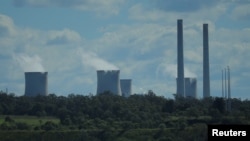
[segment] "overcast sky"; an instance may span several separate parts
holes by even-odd
[[[48,71],[48,92],[66,96],[71,93],[87,95],[96,93],[97,81],[96,69],[120,69],[120,79],[132,79],[133,93],[142,93],[152,90],[158,95],[173,98],[172,94],[176,92],[177,39],[177,19],[183,19],[184,47],[185,77],[196,77],[198,82],[198,97],[202,98],[203,81],[202,68],[202,24],[209,23],[210,74],[211,96],[222,96],[221,77],[222,70],[230,65],[231,73],[231,97],[246,99],[250,99],[250,65],[249,61],[250,55],[250,0],[212,0],[208,1],[198,0],[146,0],[140,1],[128,0],[16,0],[1,0],[0,5],[0,60],[1,64],[0,75],[0,90],[14,93],[18,95],[24,95],[24,71]]]

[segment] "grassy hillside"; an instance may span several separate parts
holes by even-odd
[[[0,124],[4,123],[6,117],[10,117],[12,119],[16,122],[20,122],[25,123],[32,126],[37,126],[42,124],[43,123],[48,122],[46,121],[51,121],[57,124],[61,122],[60,121],[58,118],[52,117],[43,117],[31,116],[25,115],[25,116],[9,115],[1,115],[0,118]]]
[[[109,141],[113,140],[118,141],[148,141],[196,141],[201,141],[206,139],[207,128],[207,124],[250,124],[250,100],[231,99],[232,109],[228,112],[227,105],[228,100],[223,98],[213,97],[202,99],[193,99],[177,97],[174,99],[167,99],[163,97],[156,96],[151,90],[145,95],[133,95],[127,98],[107,93],[94,96],[92,95],[85,96],[72,94],[67,97],[51,95],[45,97],[41,96],[33,97],[17,96],[0,93],[0,122],[0,141],[16,141],[28,140],[37,141],[35,140],[44,141],[57,140],[64,141],[82,141],[86,140],[97,141]]]
[[[79,130],[71,131],[73,130],[65,131],[13,131],[9,132],[5,131],[0,131],[0,140],[3,141],[91,141],[146,141],[206,141],[206,130],[203,125],[201,126],[193,127],[180,130],[181,129],[167,129],[169,128],[164,129],[160,128],[152,129],[140,129],[118,130]],[[195,133],[195,135],[192,134]]]
[[[27,116],[28,115],[22,116],[16,116],[4,115],[6,116],[1,115],[0,118],[0,129],[4,131],[9,130],[40,130],[42,129],[49,130],[53,128],[53,125],[57,125],[56,126],[60,124],[60,120],[58,118],[52,117],[45,117]]]
[[[48,121],[51,121],[55,123],[60,123],[60,120],[58,118],[52,117],[44,117],[30,116],[26,115],[24,116],[8,115],[1,115],[0,118],[0,123],[1,125],[4,121],[6,117],[10,117],[12,119],[16,122],[22,122],[26,123],[30,125],[41,125],[39,124],[44,123]]]

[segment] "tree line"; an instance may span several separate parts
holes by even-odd
[[[189,130],[198,128],[202,128],[202,131],[197,130],[196,133],[200,131],[200,135],[204,135],[203,129],[206,124],[250,124],[250,100],[231,99],[232,109],[230,113],[226,109],[226,101],[224,98],[216,97],[211,97],[202,99],[198,99],[177,97],[173,99],[161,96],[157,96],[151,89],[145,95],[135,94],[127,98],[123,97],[107,92],[97,95],[90,95],[70,94],[67,96],[58,96],[54,94],[50,94],[47,96],[37,96],[33,97],[25,96],[16,96],[13,94],[7,94],[3,92],[0,92],[0,115],[6,115],[5,122],[11,123],[11,119],[8,118],[8,115],[21,115],[42,117],[51,116],[60,119],[60,123],[56,124],[52,122],[45,123],[38,128],[38,130],[59,130],[63,129],[72,130],[93,130],[113,131],[117,130],[122,131],[133,129],[168,129]],[[21,129],[34,130],[20,124]],[[4,123],[0,126],[0,130],[7,130],[6,126],[5,128]]]

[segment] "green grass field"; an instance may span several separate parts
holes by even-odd
[[[57,118],[53,117],[45,117],[29,116],[15,116],[9,115],[9,117],[15,121],[16,122],[26,123],[28,125],[32,126],[32,127],[41,125],[42,124],[43,124],[48,121],[51,121],[55,123],[59,123],[61,121]],[[1,124],[6,120],[4,119],[8,116],[4,115],[1,115],[0,118],[0,124]]]
[[[149,128],[127,129],[114,129],[110,128],[104,129],[83,129],[79,130],[71,129],[68,127],[60,127],[59,130],[46,130],[40,128],[37,130],[32,130],[36,128],[35,127],[43,125],[48,121],[50,121],[58,124],[61,121],[57,118],[53,117],[49,117],[23,116],[15,116],[9,115],[9,117],[17,123],[25,123],[31,127],[31,129],[25,130],[0,130],[0,141],[25,141],[29,140],[36,141],[54,141],[58,140],[63,141],[70,141],[93,140],[98,141],[102,140],[137,141],[141,141],[150,140],[154,141],[167,140],[172,140],[176,139],[182,141],[182,136],[191,141],[194,137],[198,140],[204,140],[206,137],[206,124],[197,124],[191,127],[180,128],[183,126],[173,127],[167,127],[163,126],[160,128]],[[0,115],[0,125],[5,122],[6,115]],[[178,117],[173,116],[169,122],[173,122],[178,121]]]

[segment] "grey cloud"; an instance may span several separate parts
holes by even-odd
[[[0,24],[0,37],[2,37],[8,35],[9,35],[9,31],[7,27],[5,26],[1,26]]]
[[[44,7],[55,6],[70,7],[76,5],[80,5],[84,4],[89,0],[45,0],[41,1],[27,0],[13,0],[13,5],[17,6],[18,7],[30,6],[31,7]]]
[[[125,0],[45,0],[41,1],[27,0],[13,0],[13,5],[17,7],[57,7],[61,7],[72,8],[80,10],[96,12],[98,13],[114,15],[118,13],[121,5]]]
[[[199,10],[205,7],[211,7],[224,0],[211,0],[207,1],[199,0],[156,0],[155,3],[156,7],[161,9],[165,11],[185,12],[190,12]]]
[[[247,21],[250,19],[250,13],[249,9],[250,3],[248,4],[240,5],[235,8],[234,9],[232,12],[231,17],[232,15],[233,19]]]
[[[61,31],[53,31],[49,32],[49,35],[48,33],[49,38],[46,44],[49,45],[55,45],[64,44],[72,42],[77,42],[81,40],[81,36],[76,32],[72,30],[66,29],[65,29]]]
[[[250,0],[231,0],[231,2],[235,2],[239,4],[250,4]]]
[[[183,12],[190,12],[197,11],[203,8],[210,8],[215,6],[219,4],[234,4],[239,5],[250,4],[250,0],[155,0],[154,4],[156,7],[165,11]]]
[[[47,44],[48,45],[54,45],[65,44],[69,42],[67,38],[64,36],[58,36],[60,37],[55,37],[55,38],[48,41]]]
[[[46,6],[46,2],[40,2],[38,1],[36,2],[28,0],[13,0],[13,5],[17,7],[22,7],[29,6],[34,7],[32,6],[37,7]]]

